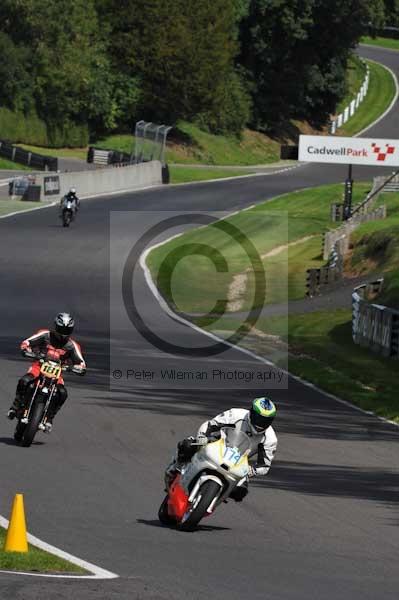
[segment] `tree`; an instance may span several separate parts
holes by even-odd
[[[378,24],[384,20],[383,0],[337,0],[333,3],[325,0],[294,0],[287,2],[280,0],[252,0],[248,16],[242,21],[241,36],[242,45],[241,62],[251,83],[254,110],[253,125],[270,131],[293,118],[307,119],[319,127],[326,121],[345,91],[345,70],[349,55],[370,22]]]
[[[219,123],[221,90],[228,80],[234,81],[236,89],[240,86],[233,71],[234,57],[237,52],[237,20],[245,12],[246,0],[154,0],[150,3],[146,0],[125,0],[122,4],[122,10],[112,12],[110,0],[102,5],[111,15],[113,41],[110,51],[115,64],[119,65],[123,73],[138,76],[141,88],[140,115],[144,118],[172,123],[180,118],[193,119],[198,115],[207,114]]]

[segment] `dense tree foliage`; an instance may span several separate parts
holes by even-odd
[[[50,138],[54,144],[64,142],[70,131],[90,131],[95,134],[115,129],[131,128],[135,120],[141,118],[172,123],[180,119],[192,120],[213,131],[239,132],[247,124],[270,131],[295,118],[307,119],[318,125],[323,124],[345,92],[345,70],[349,54],[368,27],[398,22],[399,0],[222,0],[65,0],[58,2],[43,0],[0,0],[0,107],[22,114],[34,114],[46,122]]]
[[[385,0],[385,25],[390,26],[399,27],[399,0]]]

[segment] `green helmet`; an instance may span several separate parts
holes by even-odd
[[[252,405],[250,411],[250,423],[253,429],[257,434],[265,430],[270,426],[273,421],[276,414],[276,407],[272,401],[266,397],[261,397],[253,400]]]

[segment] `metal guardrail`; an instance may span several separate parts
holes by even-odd
[[[31,167],[34,169],[48,171],[58,171],[58,159],[55,157],[44,156],[36,153],[25,150],[8,142],[0,140],[0,156],[12,161]]]
[[[339,250],[334,248],[328,260],[327,264],[319,268],[315,268],[307,269],[306,282],[307,291],[306,294],[309,298],[320,294],[325,287],[341,279],[343,271],[343,257]]]
[[[366,347],[375,352],[387,357],[399,358],[399,311],[390,308],[382,305],[370,303],[367,298],[372,294],[378,293],[382,289],[383,279],[380,279],[355,288],[352,295],[352,336],[354,343]]]

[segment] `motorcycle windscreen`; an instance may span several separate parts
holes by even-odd
[[[236,448],[241,455],[245,454],[245,453],[251,449],[251,442],[248,436],[243,432],[235,428],[225,427],[227,428],[222,428],[225,438],[224,442],[226,447]]]

